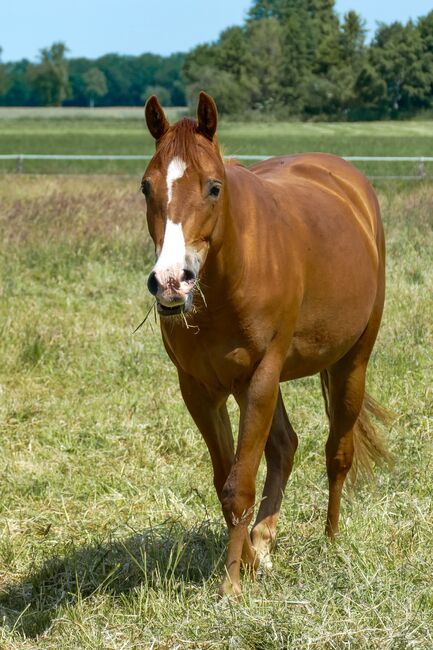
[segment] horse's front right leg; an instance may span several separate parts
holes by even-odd
[[[186,405],[205,441],[209,451],[213,468],[213,481],[219,500],[221,501],[223,488],[232,467],[234,459],[234,445],[231,424],[226,405],[228,395],[224,393],[217,393],[206,388],[192,377],[178,370],[179,380],[182,395]],[[247,565],[255,565],[255,552],[248,534],[243,542],[242,559]],[[230,529],[231,519],[226,523]]]
[[[184,401],[196,425],[204,438],[210,454],[213,468],[214,484],[219,500],[221,496],[221,492],[232,465],[234,456],[234,445],[230,421],[226,406],[227,395],[207,390],[202,384],[198,382],[191,376],[178,370],[179,382]]]

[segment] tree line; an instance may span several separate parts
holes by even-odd
[[[34,63],[25,59],[17,62],[0,63],[0,105],[7,106],[133,106],[142,105],[146,98],[152,94],[158,94],[163,104],[181,106],[186,104],[185,85],[182,74],[185,55],[179,52],[166,57],[148,53],[137,56],[108,54],[93,60],[86,58],[67,58],[67,46],[63,43],[59,42],[41,50],[38,62]]]
[[[215,44],[198,46],[186,56],[183,70],[188,92],[203,86],[215,97],[222,112],[270,112],[281,118],[299,117],[308,118],[371,119],[405,116],[433,108],[433,11],[416,22],[380,24],[370,44],[366,44],[366,32],[364,20],[355,11],[350,11],[340,20],[335,11],[334,0],[255,0],[243,26],[226,29]]]
[[[0,105],[141,105],[150,94],[157,94],[162,104],[180,106],[195,101],[198,90],[205,89],[214,97],[222,114],[240,116],[271,114],[278,118],[329,119],[377,119],[408,116],[433,109],[433,11],[415,22],[380,24],[371,42],[367,44],[365,24],[361,16],[350,10],[341,20],[335,10],[335,0],[254,0],[243,25],[227,28],[214,43],[200,45],[189,52],[164,57],[149,53],[138,56],[106,55],[95,60],[84,58],[68,58],[65,44],[57,43],[41,51],[38,63],[26,61],[0,64]]]

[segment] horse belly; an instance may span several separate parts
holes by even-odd
[[[293,336],[289,346],[282,372],[282,380],[297,378],[314,374],[334,364],[350,350],[363,333],[370,319],[376,300],[378,285],[377,267],[366,261],[363,274],[350,265],[342,265],[341,274],[330,276],[323,268],[321,282],[315,281],[313,289],[307,287],[307,292],[299,312]]]
[[[313,375],[334,364],[349,351],[360,337],[365,328],[366,324],[354,332],[344,332],[344,336],[339,332],[335,332],[325,329],[308,332],[299,332],[292,339],[281,373],[281,381],[285,381]]]

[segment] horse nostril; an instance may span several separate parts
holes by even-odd
[[[152,271],[149,276],[148,279],[147,286],[150,293],[154,296],[157,294],[159,285],[158,281],[156,277],[156,272]]]
[[[188,282],[192,282],[195,281],[196,277],[196,275],[192,270],[184,268],[183,271],[182,281]]]

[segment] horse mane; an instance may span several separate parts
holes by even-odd
[[[158,146],[155,155],[155,159],[161,159],[170,160],[177,156],[195,168],[200,168],[199,153],[200,150],[205,150],[208,154],[215,151],[211,146],[204,136],[198,140],[195,136],[200,133],[198,123],[195,119],[185,117],[180,120],[171,126],[158,143]],[[219,148],[217,143],[218,156],[220,155]]]

